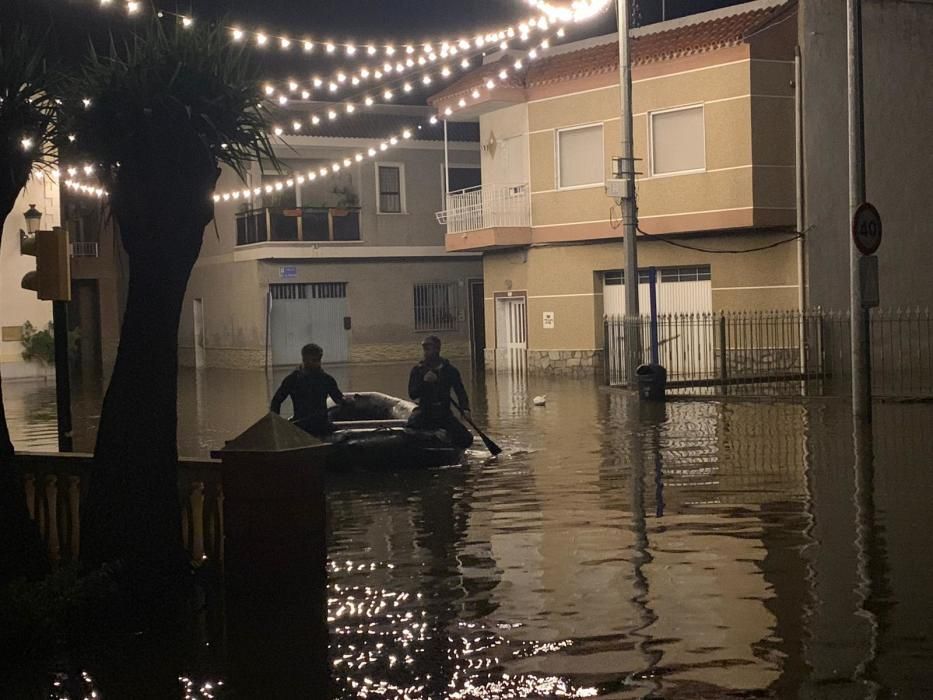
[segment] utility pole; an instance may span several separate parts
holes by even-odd
[[[636,235],[637,229],[637,211],[635,199],[635,175],[633,143],[632,88],[629,27],[630,21],[630,0],[617,0],[617,11],[621,105],[621,141],[620,172],[615,175],[623,180],[622,212],[625,259],[624,281],[625,303],[626,376],[630,387],[636,386],[635,368],[641,363],[641,342],[639,322],[639,286]]]
[[[849,176],[849,221],[853,221],[857,210],[866,201],[862,58],[862,0],[847,0],[848,94],[848,154]],[[860,269],[860,252],[855,245],[854,237],[850,237],[850,308],[852,391],[853,413],[856,421],[871,422],[870,318],[868,309],[864,308],[862,294],[862,275]]]

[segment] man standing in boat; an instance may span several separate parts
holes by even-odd
[[[348,401],[341,392],[335,379],[322,369],[323,348],[313,342],[302,347],[302,365],[286,377],[272,399],[270,409],[274,413],[278,414],[285,399],[291,397],[294,411],[293,422],[299,427],[311,434],[320,437],[333,432],[333,427],[329,418],[327,408],[327,396],[340,405]]]
[[[451,410],[451,390],[455,393],[461,410],[466,418],[470,418],[469,399],[459,371],[446,359],[440,356],[441,340],[434,335],[425,338],[422,344],[424,356],[422,361],[411,370],[409,381],[409,394],[411,399],[417,401],[418,405],[409,419],[408,428],[427,431],[442,429],[446,431],[452,444],[465,449],[473,443],[473,437],[469,430],[455,418]]]

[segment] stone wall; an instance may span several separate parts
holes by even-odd
[[[356,343],[350,343],[350,362],[393,362],[410,361],[414,362],[420,359],[422,355],[420,344],[422,339],[420,335],[413,338],[411,343],[374,343],[370,344]],[[468,341],[453,341],[443,343],[442,355],[451,358],[465,358],[470,356],[470,349]]]
[[[602,371],[602,350],[529,350],[526,353],[526,369],[529,374],[563,376],[590,376]],[[487,371],[505,370],[509,368],[503,362],[501,367],[497,366],[497,357],[496,350],[488,348],[484,352]]]

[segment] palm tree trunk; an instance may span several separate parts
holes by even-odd
[[[180,226],[164,236],[137,223],[152,219],[132,212],[116,212],[124,242],[136,242],[126,247],[129,259],[129,288],[116,364],[103,404],[95,452],[96,465],[82,519],[82,560],[91,565],[120,560],[147,570],[176,571],[186,563],[181,537],[181,517],[177,483],[177,338],[181,309],[190,273],[200,249],[204,226],[193,222],[177,222]]]
[[[0,585],[17,577],[38,578],[50,571],[48,558],[37,526],[28,513],[22,476],[13,458],[14,450],[7,423],[2,392],[2,379],[0,379],[0,534]],[[0,237],[2,237],[2,225],[11,211],[18,195],[25,183],[25,175],[21,182],[5,179],[0,187]]]

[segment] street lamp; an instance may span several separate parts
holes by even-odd
[[[26,221],[26,227],[28,235],[35,235],[38,231],[40,227],[40,221],[42,217],[42,213],[36,209],[35,204],[30,204],[28,210],[23,214]]]

